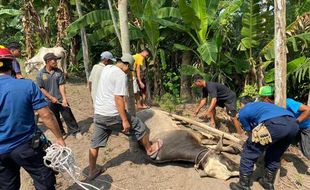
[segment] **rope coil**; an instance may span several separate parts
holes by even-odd
[[[74,157],[70,148],[61,146],[57,144],[52,144],[51,146],[46,149],[46,155],[42,158],[44,159],[44,163],[47,167],[51,168],[56,171],[62,173],[67,172],[74,181],[76,183],[81,187],[86,190],[90,190],[86,187],[90,187],[96,190],[100,190],[100,189],[90,184],[79,181],[78,179],[80,175],[79,170],[80,172],[80,168],[76,166]]]

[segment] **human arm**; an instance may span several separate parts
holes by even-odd
[[[58,99],[55,97],[49,94],[45,89],[41,87],[40,89],[41,91],[45,96],[47,98],[53,103],[58,103]]]
[[[141,66],[139,63],[136,68],[136,72],[138,83],[139,83],[141,88],[144,89],[145,87],[144,83],[142,82],[141,73]]]
[[[246,132],[250,132],[251,131],[251,127],[248,117],[248,112],[246,108],[242,108],[239,113],[237,117],[238,117],[239,120],[243,127],[243,128]]]
[[[16,73],[15,77],[18,79],[23,79],[24,78],[22,74],[19,72],[20,73]]]
[[[63,84],[59,86],[60,93],[62,97],[62,105],[63,107],[67,107],[68,106],[66,94],[65,89],[65,84]]]
[[[310,106],[308,106],[303,104],[299,107],[298,111],[301,113],[297,119],[296,118],[297,123],[300,123],[306,120],[310,117]]]
[[[88,81],[88,86],[90,94],[91,94],[92,94],[92,82],[90,81]],[[92,95],[91,95],[91,100],[93,105],[93,100]]]
[[[61,145],[65,146],[65,144],[60,131],[57,121],[54,115],[50,110],[47,105],[48,105],[44,98],[42,91],[33,83],[32,84],[31,97],[32,109],[37,111],[37,112],[45,125],[51,130],[56,137],[56,143]]]
[[[217,98],[212,98],[210,104],[210,105],[205,113],[205,116],[209,116],[212,110],[215,109],[217,100]]]
[[[20,79],[24,78],[21,72],[20,65],[18,61],[16,60],[15,59],[12,63],[12,68],[15,73],[15,77],[18,79]]]
[[[123,130],[124,133],[128,133],[130,126],[126,113],[125,109],[125,105],[124,96],[117,95],[113,96],[115,97],[115,101],[117,109],[122,120]]]
[[[290,98],[287,98],[286,103],[287,109],[293,113],[296,118],[296,122],[300,124],[301,123],[306,120],[310,117],[310,106],[305,105],[300,102],[294,100]]]
[[[203,98],[203,100],[202,98],[199,104],[194,113],[194,116],[198,116],[197,115],[201,109],[207,102],[207,98]]]
[[[42,108],[41,108],[37,110],[37,112],[42,120],[46,127],[50,129],[54,135],[55,135],[56,139],[55,143],[60,144],[58,145],[66,146],[66,145],[62,136],[56,119],[54,115],[47,106]]]

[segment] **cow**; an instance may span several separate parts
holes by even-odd
[[[51,48],[41,47],[36,55],[30,59],[25,62],[25,70],[27,74],[31,73],[34,70],[39,70],[45,66],[45,62],[43,58],[45,54],[49,53],[53,53],[58,57],[60,57],[60,60],[58,60],[58,68],[62,69],[62,72],[63,70],[65,76],[67,76],[67,67],[66,56],[67,58],[66,50],[62,47],[55,47]]]
[[[163,145],[154,158],[153,156],[151,161],[157,163],[161,163],[175,161],[185,161],[190,162],[195,164],[195,168],[199,173],[201,177],[212,177],[226,180],[232,177],[239,176],[239,165],[231,160],[225,155],[221,151],[226,147],[223,147],[223,140],[224,139],[220,138],[218,145],[213,149],[202,145],[202,140],[200,137],[188,130],[181,129],[175,125],[169,117],[159,111],[149,109],[137,113],[137,116],[144,121],[150,130],[151,134],[150,138],[152,141],[156,139],[160,139],[163,141]],[[229,148],[226,150],[235,150]]]

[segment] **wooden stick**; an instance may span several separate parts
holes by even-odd
[[[208,130],[210,132],[219,136],[223,136],[225,138],[237,143],[241,143],[241,140],[234,136],[219,130],[211,127],[205,124],[200,123],[191,119],[180,116],[175,114],[171,114],[163,111],[165,113],[174,118],[178,120],[181,120],[186,122],[197,126],[204,129]]]

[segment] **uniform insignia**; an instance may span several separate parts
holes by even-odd
[[[42,78],[42,80],[47,80],[48,79],[47,75],[43,75]]]

